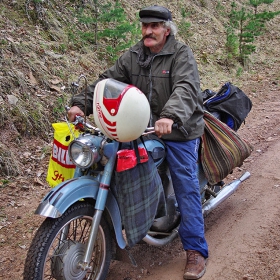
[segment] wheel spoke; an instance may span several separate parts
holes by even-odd
[[[92,205],[84,202],[80,205],[72,206],[73,209],[68,209],[62,218],[46,220],[39,229],[29,249],[28,256],[31,256],[31,261],[26,260],[24,276],[24,280],[30,279],[43,280],[67,279],[76,280],[89,279],[93,280],[98,279],[105,279],[109,267],[111,256],[111,240],[109,228],[106,222],[102,219],[100,224],[91,259],[89,265],[93,270],[85,272],[79,268],[79,263],[82,259],[85,253],[90,231],[94,209]],[[36,278],[29,276],[34,275],[34,271],[39,271],[40,275]]]

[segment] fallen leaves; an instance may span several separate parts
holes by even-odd
[[[29,75],[29,82],[30,82],[32,86],[34,86],[38,85],[38,82],[34,76],[33,77],[32,71],[30,71],[28,77]]]

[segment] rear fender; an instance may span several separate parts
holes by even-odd
[[[69,207],[78,201],[84,199],[91,199],[96,200],[98,193],[99,186],[99,182],[92,179],[92,177],[85,176],[77,178],[71,179],[61,183],[50,191],[41,202],[34,213],[46,217],[57,218],[61,216]],[[114,228],[117,241],[120,248],[125,248],[126,244],[122,234],[122,225],[120,211],[116,200],[111,191],[109,190],[106,202],[106,209],[109,214]]]

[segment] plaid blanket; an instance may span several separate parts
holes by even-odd
[[[155,217],[158,212],[158,206],[164,197],[164,195],[162,183],[156,167],[151,156],[149,156],[149,160],[146,162],[137,164],[134,168],[120,172],[115,172],[114,177],[115,184],[111,188],[117,199],[121,212],[122,220],[126,235],[128,245],[131,247],[143,239],[152,225]],[[165,209],[161,209],[163,216],[165,213]]]
[[[234,168],[241,166],[243,162],[246,158],[250,156],[251,152],[253,151],[253,147],[246,141],[239,136],[234,130],[230,129],[227,125],[220,121],[211,114],[205,111],[204,116],[205,124],[205,128],[204,133],[201,138],[201,160],[202,166],[209,183],[214,185],[224,179],[227,175],[231,173]]]

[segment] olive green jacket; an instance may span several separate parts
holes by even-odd
[[[114,66],[105,71],[87,90],[87,114],[92,113],[93,107],[93,96],[94,88],[97,82],[105,78],[112,78],[128,84],[132,84],[141,90],[145,94],[149,101],[152,114],[149,126],[154,126],[154,122],[160,118],[170,118],[182,128],[178,129],[173,129],[171,134],[165,135],[162,138],[166,140],[183,141],[194,139],[201,136],[204,130],[202,95],[201,93],[199,76],[195,59],[191,50],[188,46],[175,40],[175,37],[170,35],[161,51],[153,56],[150,67],[145,68],[140,66],[137,62],[140,53],[139,51],[144,49],[144,58],[151,55],[149,49],[143,46],[143,41],[140,41],[123,54],[116,62]],[[84,97],[81,93],[73,98],[72,106],[79,106],[84,112]]]

